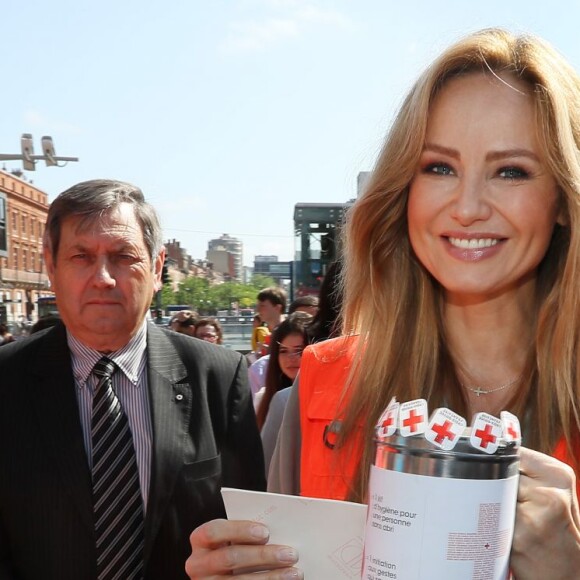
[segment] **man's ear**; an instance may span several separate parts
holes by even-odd
[[[52,253],[45,244],[43,247],[43,256],[44,262],[49,279],[52,287],[53,285],[55,265],[53,258]]]
[[[157,256],[154,263],[154,288],[155,292],[159,291],[163,287],[162,277],[162,273],[164,261],[165,261],[166,253],[165,247],[163,247]]]

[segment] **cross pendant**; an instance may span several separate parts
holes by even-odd
[[[487,392],[478,387],[478,388],[473,391],[478,397],[482,394],[486,393]]]

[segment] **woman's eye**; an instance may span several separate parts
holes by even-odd
[[[433,174],[446,176],[447,175],[454,175],[452,168],[448,165],[443,163],[431,163],[425,167],[424,172]]]
[[[514,180],[524,179],[528,177],[528,172],[520,168],[516,167],[506,167],[499,170],[498,174],[499,172],[500,177],[507,179]]]

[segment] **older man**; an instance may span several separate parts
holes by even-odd
[[[63,323],[0,350],[0,579],[84,580],[175,579],[185,578],[184,564],[189,552],[188,534],[200,523],[224,515],[220,485],[262,490],[265,484],[260,441],[250,399],[245,362],[240,354],[148,324],[145,318],[154,292],[159,289],[164,253],[158,217],[139,189],[127,183],[102,180],[80,183],[61,194],[50,206],[45,233],[45,261]]]

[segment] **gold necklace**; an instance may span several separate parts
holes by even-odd
[[[479,387],[474,385],[470,386],[461,383],[462,387],[474,393],[478,396],[485,395],[500,391],[512,386],[517,383],[522,379],[523,375],[521,374],[516,377],[508,382],[498,387],[492,388],[491,389]]]

